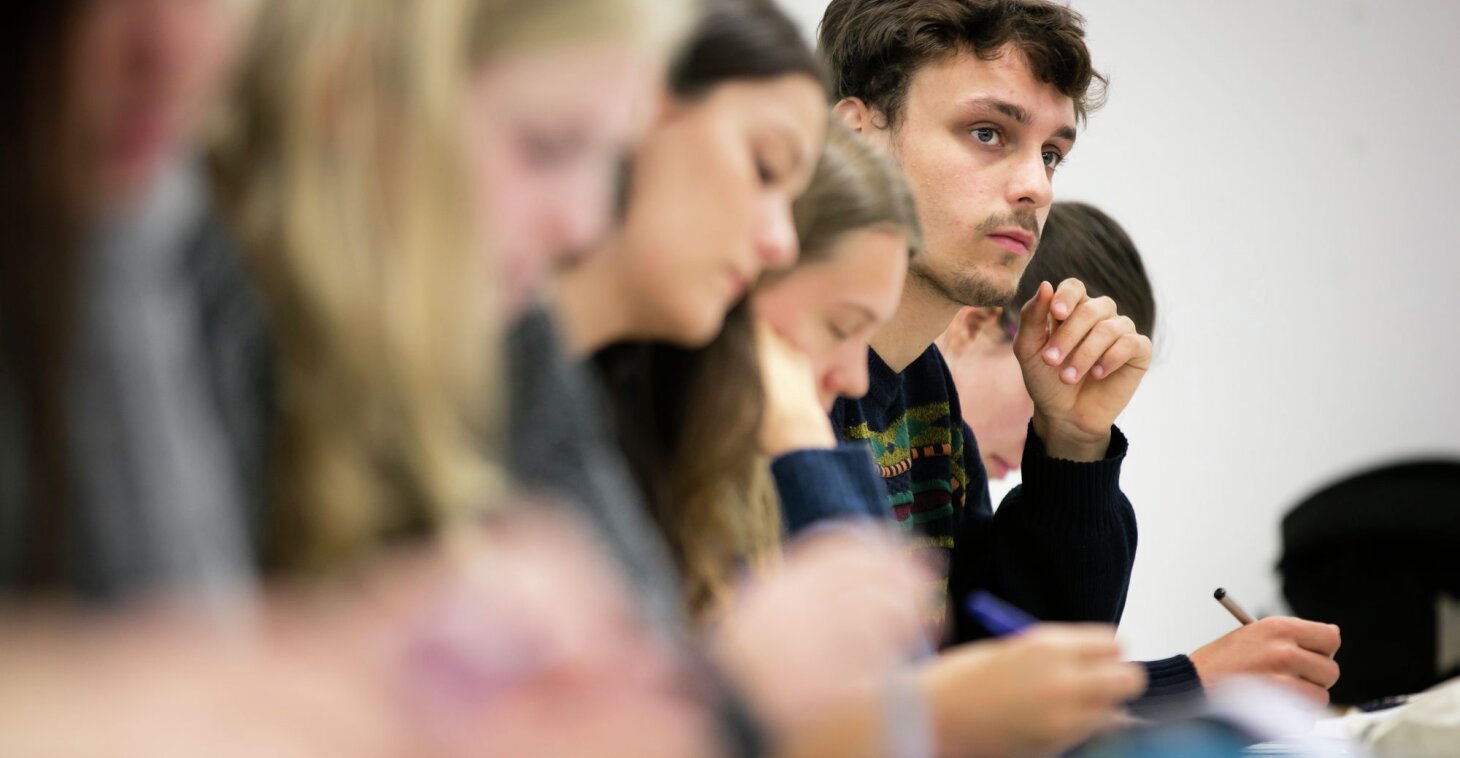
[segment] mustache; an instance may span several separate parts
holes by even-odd
[[[1026,213],[1004,213],[992,215],[981,222],[977,228],[977,231],[981,237],[1001,228],[1014,227],[1022,228],[1032,235],[1034,243],[1030,250],[1036,249],[1041,237],[1041,232],[1035,212],[1031,211]]]

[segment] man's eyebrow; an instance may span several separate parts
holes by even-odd
[[[1057,139],[1063,139],[1073,144],[1077,138],[1077,133],[1074,127],[1066,125],[1057,129],[1052,136]]]
[[[1021,125],[1027,125],[1031,120],[1028,111],[1019,105],[993,97],[972,98],[965,104],[972,109],[984,109],[996,111],[1008,117]]]

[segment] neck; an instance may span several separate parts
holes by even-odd
[[[869,345],[894,372],[901,372],[922,354],[951,323],[961,306],[945,297],[939,290],[917,274],[910,272],[905,284],[901,302],[893,317],[873,335]]]
[[[584,358],[631,333],[631,316],[628,306],[631,301],[621,285],[624,280],[618,267],[620,258],[616,239],[578,265],[558,276],[555,287],[547,300],[568,351],[574,358]]]

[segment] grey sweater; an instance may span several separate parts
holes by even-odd
[[[559,498],[592,525],[610,554],[618,561],[648,617],[667,640],[698,662],[702,672],[714,688],[723,745],[732,756],[760,755],[765,749],[762,735],[745,706],[707,662],[699,657],[684,614],[679,575],[653,522],[609,424],[609,415],[601,387],[586,365],[571,363],[564,354],[549,314],[538,309],[527,314],[509,334],[507,344],[509,387],[508,469],[520,486]]]
[[[184,593],[196,601],[229,605],[243,600],[255,581],[251,526],[260,503],[268,372],[265,319],[234,247],[211,215],[207,190],[195,163],[178,159],[134,206],[99,225],[81,257],[76,314],[69,363],[67,476],[71,486],[65,564],[72,593],[86,601],[115,604],[158,593]],[[16,567],[25,488],[11,479],[0,514],[0,532],[14,537],[0,540],[0,567]],[[5,470],[16,473],[19,455],[6,454]],[[11,585],[14,571],[4,571],[0,584]]]

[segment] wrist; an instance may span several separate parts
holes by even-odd
[[[1049,457],[1078,462],[1093,462],[1103,460],[1107,454],[1111,440],[1111,434],[1108,426],[1099,434],[1091,434],[1080,429],[1075,425],[1051,420],[1036,410],[1032,420],[1032,426]]]

